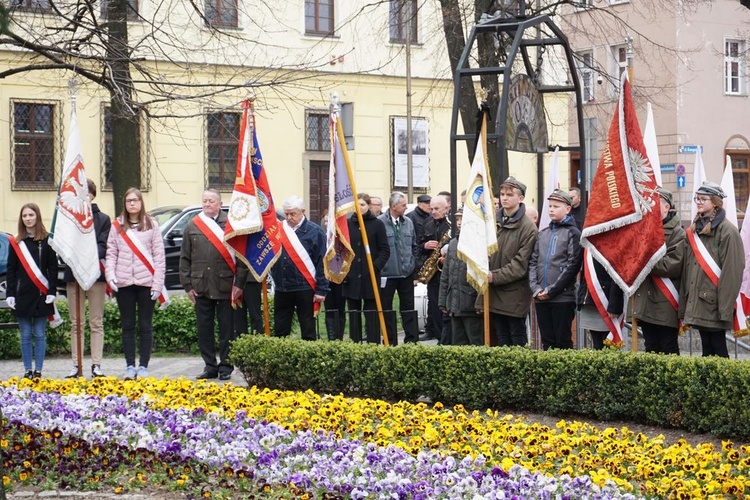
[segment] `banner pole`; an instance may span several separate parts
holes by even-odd
[[[82,330],[82,319],[85,312],[85,307],[81,298],[81,287],[76,280],[76,305],[77,315],[75,328],[75,332],[77,340],[77,361],[78,377],[83,377],[83,371],[82,364],[83,348],[82,343],[83,339]],[[84,299],[85,301],[85,294]]]
[[[265,336],[270,336],[270,322],[268,293],[267,280],[264,275],[262,278],[262,295],[264,315],[264,324]]]
[[[485,346],[491,346],[490,331],[490,326],[489,303],[489,285],[487,291],[483,296],[483,301],[484,305],[483,308],[484,330],[484,338]]]
[[[634,309],[634,301],[634,295],[629,305],[630,309],[631,321],[631,352],[638,353],[638,347],[637,320],[635,316]]]

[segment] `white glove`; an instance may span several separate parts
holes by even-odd
[[[16,303],[15,297],[7,297],[6,302],[8,306],[12,309],[15,309]]]
[[[116,293],[118,290],[118,288],[116,284],[118,279],[114,278],[109,281],[109,285],[112,291]]]
[[[152,301],[156,301],[160,295],[161,295],[159,291],[153,291],[152,289],[151,294],[151,299]]]
[[[45,303],[48,304],[50,304],[54,302],[56,298],[54,295],[47,295],[45,299]]]

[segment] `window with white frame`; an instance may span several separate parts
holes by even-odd
[[[589,9],[593,7],[594,7],[594,1],[592,0],[578,0],[573,2],[573,6],[576,11],[580,11]]]
[[[725,94],[736,95],[744,94],[746,91],[746,86],[745,82],[746,76],[746,41],[738,39],[725,39],[724,62],[724,76]]]
[[[579,63],[579,69],[581,80],[581,84],[582,100],[584,103],[593,102],[595,98],[594,91],[594,82],[595,78],[593,69],[594,65],[593,55],[593,51],[584,51],[578,53]]]
[[[407,22],[410,31],[409,36],[411,45],[416,44],[418,40],[418,17],[417,12],[418,6],[416,0],[390,0],[389,31],[389,39],[391,43],[406,43],[406,34]]]
[[[628,63],[627,58],[627,45],[623,44],[621,45],[611,46],[611,62],[610,75],[612,76],[611,81],[612,81],[611,90],[612,95],[616,95],[619,88],[619,83],[622,76],[623,72],[627,71],[627,67]]]

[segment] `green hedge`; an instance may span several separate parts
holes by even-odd
[[[154,341],[153,352],[161,354],[199,354],[194,307],[187,296],[171,296],[171,304],[165,309],[156,308],[153,320]],[[67,298],[59,297],[56,303],[64,324],[55,329],[47,328],[47,356],[70,355],[70,327]],[[118,307],[114,300],[106,300],[104,315],[104,355],[118,355],[122,353],[121,327]],[[18,329],[0,330],[0,359],[20,359],[20,337]],[[16,323],[9,309],[0,309],[0,323]],[[84,323],[85,352],[89,352],[89,334],[88,321]],[[295,317],[292,335],[299,336],[299,328]],[[273,298],[269,302],[271,324],[273,328]]]
[[[233,343],[231,357],[250,385],[280,389],[303,390],[389,400],[414,400],[421,396],[449,405],[462,404],[468,408],[528,411],[563,417],[580,416],[603,420],[625,420],[644,424],[682,428],[695,433],[708,433],[736,439],[750,439],[750,366],[749,362],[712,358],[669,356],[618,351],[566,350],[544,352],[515,347],[500,348],[408,345],[391,348],[342,342],[307,342],[258,336],[244,336]]]

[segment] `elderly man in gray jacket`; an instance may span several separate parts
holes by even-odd
[[[384,311],[390,311],[386,314],[386,326],[390,345],[397,345],[396,319],[395,312],[391,311],[395,293],[398,293],[400,303],[399,308],[405,333],[404,343],[416,343],[418,339],[418,329],[416,312],[414,308],[414,277],[416,257],[418,250],[413,223],[409,218],[404,217],[407,205],[407,199],[405,193],[396,191],[391,194],[389,200],[389,208],[378,218],[384,223],[390,252],[389,258],[381,273],[381,277],[385,282],[381,289],[381,300]]]

